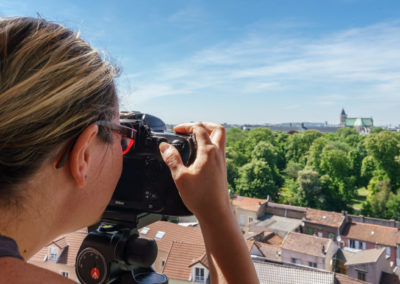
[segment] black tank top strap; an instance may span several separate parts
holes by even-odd
[[[17,243],[12,239],[8,237],[0,235],[0,257],[14,257],[19,259],[24,260],[22,256],[20,255]]]

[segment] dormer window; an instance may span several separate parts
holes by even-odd
[[[197,267],[195,269],[195,282],[205,283],[204,282],[205,275],[204,268],[201,268]]]
[[[51,261],[57,261],[58,249],[57,247],[53,246],[51,248],[50,246],[49,253],[49,258],[47,258]]]

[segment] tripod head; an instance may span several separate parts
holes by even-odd
[[[78,278],[81,283],[92,284],[162,284],[168,283],[168,279],[165,275],[154,272],[151,266],[154,262],[157,256],[157,244],[153,239],[140,238],[137,229],[137,223],[128,224],[108,223],[102,222],[95,231],[91,231],[84,240],[79,250],[76,260],[76,271]]]

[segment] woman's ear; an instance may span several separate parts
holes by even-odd
[[[95,155],[94,146],[96,141],[96,137],[98,132],[98,126],[95,124],[91,124],[81,133],[77,139],[73,148],[70,153],[69,164],[71,173],[77,184],[80,189],[85,186],[87,182],[87,178],[89,166],[90,161],[94,161],[92,155]]]

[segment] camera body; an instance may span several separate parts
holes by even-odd
[[[177,148],[181,156],[184,165],[188,166],[195,160],[196,154],[196,143],[194,135],[176,134],[166,132],[166,126],[162,120],[154,116],[137,112],[121,112],[120,117],[121,124],[133,128],[137,131],[135,144],[133,149],[124,156],[123,163],[123,170],[120,178],[111,200],[102,217],[102,221],[114,223],[122,223],[129,220],[131,215],[136,216],[142,213],[150,213],[174,216],[186,216],[192,214],[183,203],[173,180],[169,169],[162,159],[159,148],[160,143],[165,142],[171,144]]]

